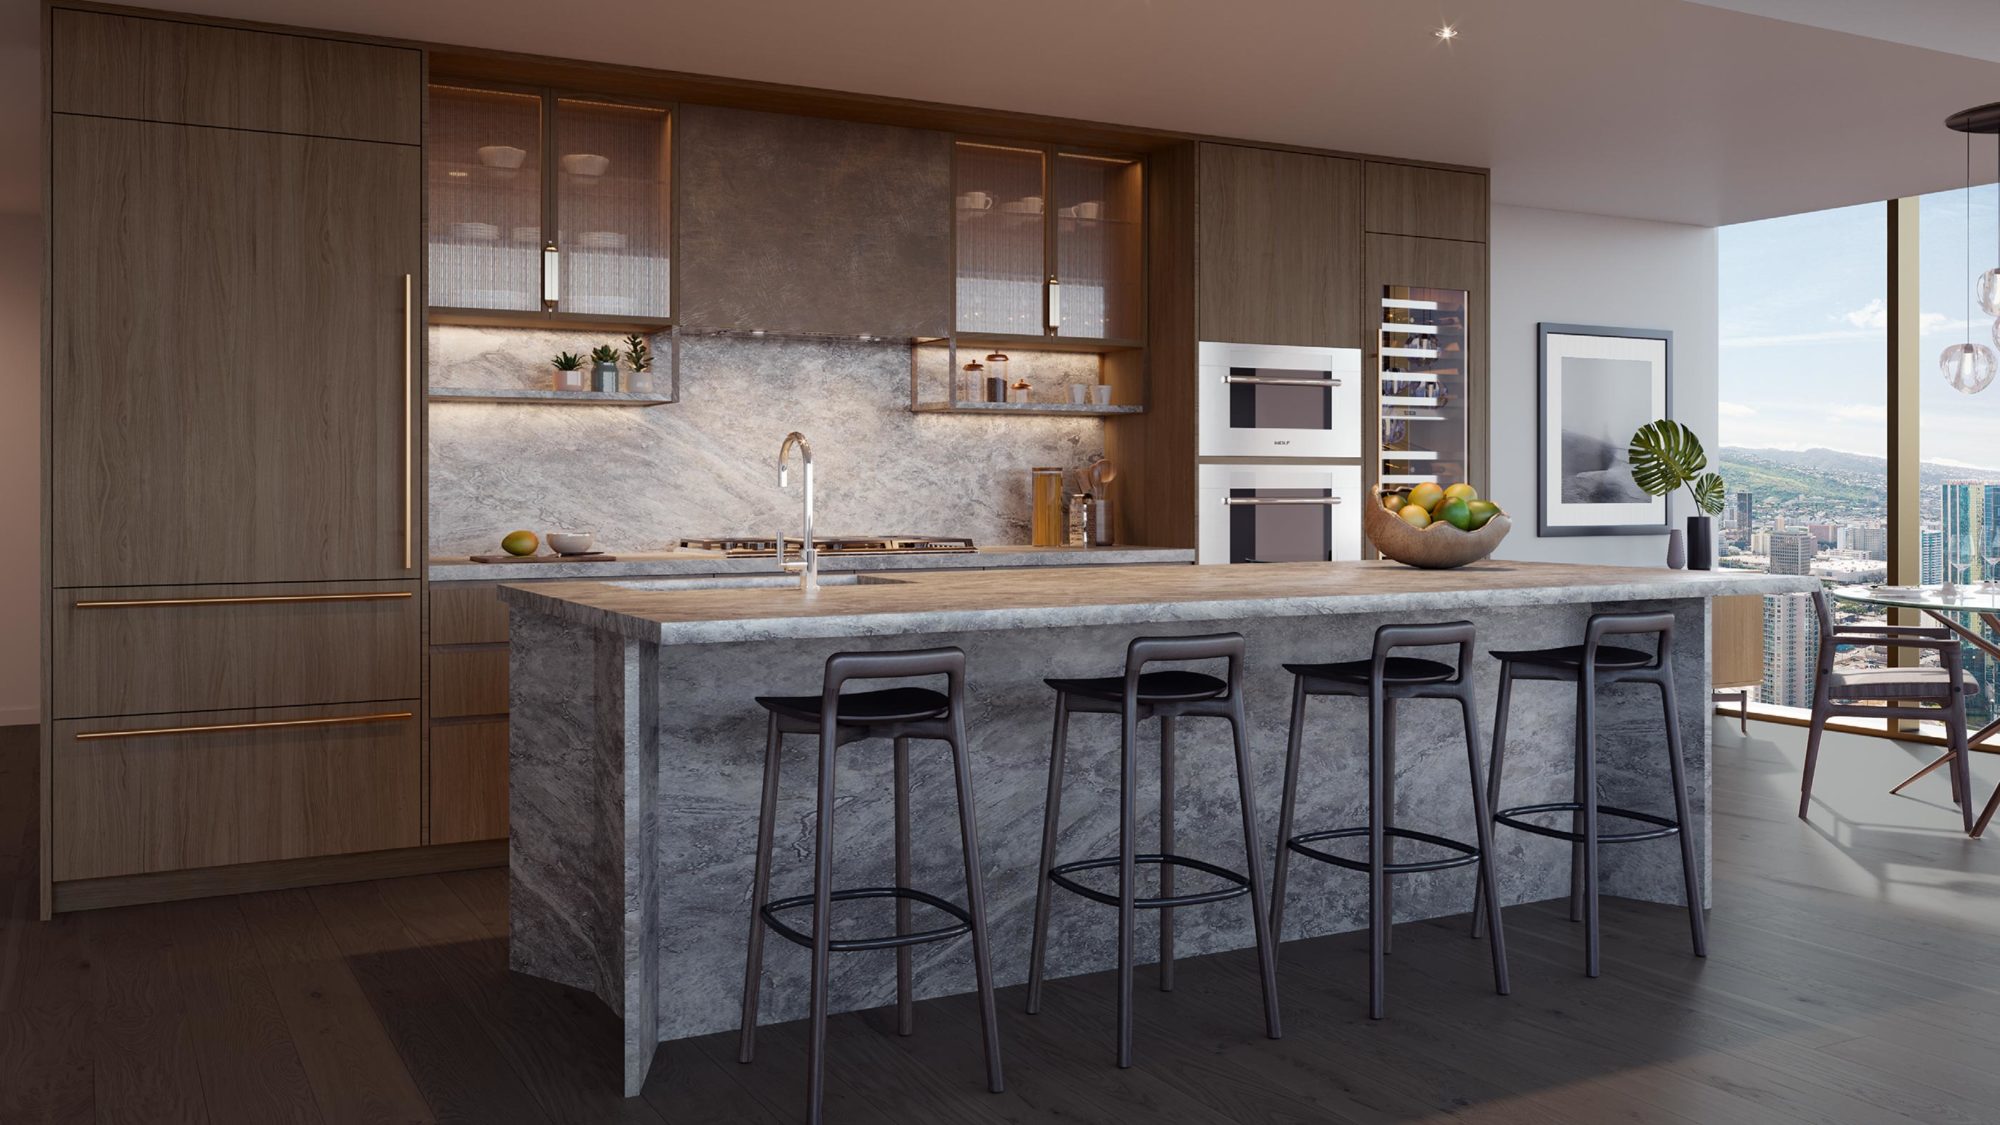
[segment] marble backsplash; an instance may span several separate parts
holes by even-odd
[[[682,336],[679,403],[643,409],[439,402],[429,410],[429,527],[434,557],[491,552],[508,530],[589,530],[606,551],[658,550],[683,537],[798,532],[800,487],[778,488],[776,454],[787,431],[802,431],[814,445],[816,479],[816,531],[821,534],[915,534],[970,537],[982,544],[1027,543],[1030,523],[1029,468],[1050,465],[1079,469],[1102,451],[1103,422],[1094,418],[919,415],[909,412],[910,347],[905,344],[820,339]],[[432,386],[509,388],[549,386],[548,358],[563,350],[585,353],[597,340],[582,332],[440,326],[429,329],[429,378]],[[1059,383],[1096,381],[1097,357],[1052,353],[1014,354],[1013,371],[1053,398]],[[653,341],[663,372],[672,343],[663,334]]]

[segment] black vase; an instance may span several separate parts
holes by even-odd
[[[1687,517],[1687,567],[1692,570],[1711,570],[1714,564],[1713,524],[1712,517],[1706,515],[1696,515]]]

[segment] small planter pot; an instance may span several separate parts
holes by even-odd
[[[585,373],[580,369],[555,369],[554,389],[558,391],[571,392],[579,392],[585,390]]]
[[[616,361],[607,361],[593,363],[593,390],[601,392],[615,392],[619,390],[618,365]]]
[[[1700,515],[1687,517],[1687,562],[1690,570],[1712,570],[1714,565],[1713,522],[1711,516]]]
[[[647,369],[631,371],[628,376],[626,390],[633,393],[653,393],[656,387],[653,370]]]

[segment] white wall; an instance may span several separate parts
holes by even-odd
[[[41,514],[40,509],[40,342],[41,228],[37,215],[0,214],[0,357],[0,472],[0,528],[6,532],[8,549],[0,552],[0,725],[35,723],[39,715]]]
[[[1489,493],[1514,518],[1514,528],[1495,556],[1504,559],[1663,566],[1666,536],[1537,537],[1538,378],[1537,373],[1537,324],[1544,322],[1670,330],[1673,336],[1670,400],[1672,416],[1692,427],[1712,453],[1717,447],[1718,245],[1716,229],[1521,207],[1495,206],[1491,218],[1491,456]],[[1682,497],[1671,505],[1675,527],[1693,510]]]

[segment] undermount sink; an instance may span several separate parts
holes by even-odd
[[[800,582],[795,574],[773,574],[701,576],[681,578],[663,577],[605,580],[605,584],[627,589],[663,592],[691,591],[715,589],[798,589]],[[900,579],[875,575],[849,574],[822,574],[819,579],[821,587],[848,586],[867,584],[898,584]]]

